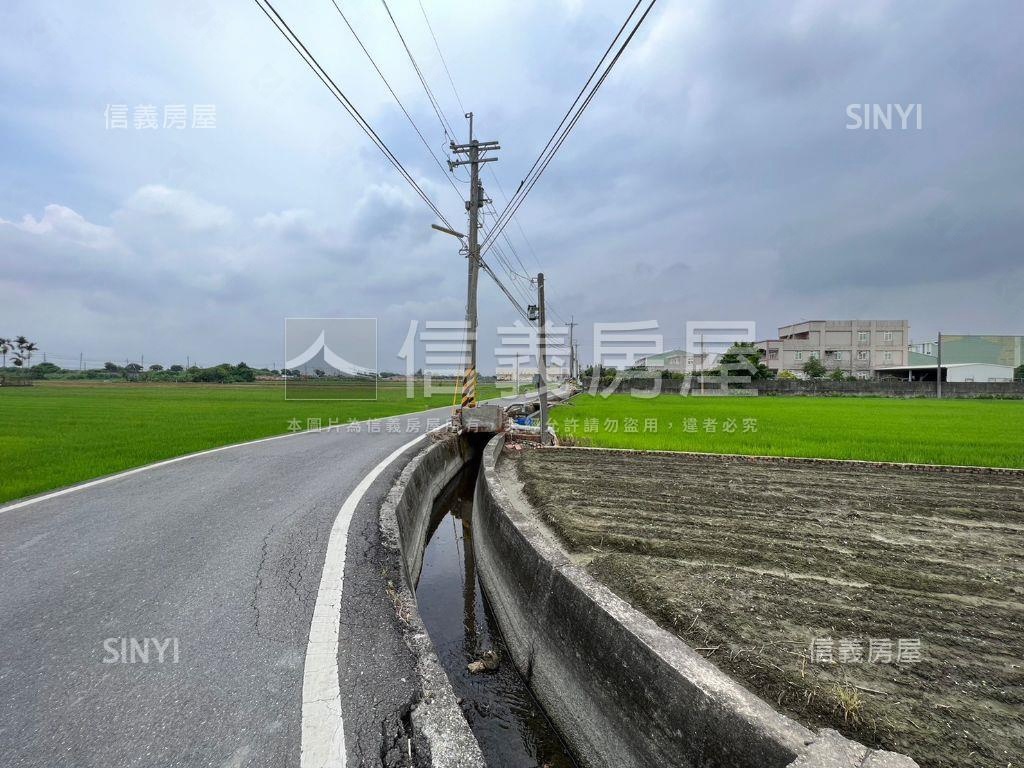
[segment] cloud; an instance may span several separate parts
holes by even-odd
[[[79,214],[67,207],[55,203],[45,206],[43,215],[38,219],[27,213],[19,224],[0,219],[0,228],[5,226],[33,235],[68,241],[90,248],[101,248],[114,246],[113,232],[110,228],[88,222]]]
[[[254,219],[254,223],[257,228],[279,236],[291,237],[300,240],[304,240],[315,230],[317,222],[313,211],[306,209],[290,209],[278,213],[272,212],[258,216]]]
[[[1012,289],[1020,286],[1024,160],[1024,74],[1018,47],[1024,7],[1014,0],[994,0],[984,8],[919,1],[696,2],[658,5],[516,217],[531,240],[528,246],[513,223],[506,231],[530,273],[543,270],[552,307],[585,323],[657,316],[673,346],[686,320],[723,315],[756,319],[764,329],[810,315],[909,317],[916,335],[951,324],[966,332],[1022,332]],[[0,254],[5,319],[52,345],[150,349],[151,353],[265,361],[285,315],[379,315],[384,346],[397,349],[410,320],[462,316],[466,262],[455,241],[428,229],[434,217],[266,20],[251,7],[99,3],[96,7],[55,0],[49,7],[17,2],[5,17],[5,46],[0,46],[1,124],[6,151],[0,159]],[[502,142],[482,181],[497,209],[514,190],[623,20],[622,3],[497,0],[489,9],[503,33],[483,36],[458,3],[427,7],[465,109],[474,110],[476,136]],[[330,6],[294,3],[282,12],[454,227],[465,227],[464,207]],[[449,141],[381,7],[353,3],[349,16],[434,153],[443,160]],[[207,131],[109,131],[103,109],[109,104],[217,104],[218,127]],[[417,8],[394,11],[441,106],[461,141],[468,127]],[[921,131],[847,131],[847,103],[921,103],[925,122]],[[507,324],[518,316],[485,276],[479,292],[482,323]],[[495,252],[489,259],[515,292],[534,290],[507,274]],[[42,309],[58,299],[66,320]]]
[[[188,232],[207,232],[227,227],[232,224],[233,216],[227,208],[207,202],[184,190],[172,189],[162,185],[151,184],[138,189],[124,204],[121,210],[115,215],[142,221],[163,220]]]
[[[151,351],[186,346],[194,357],[259,360],[275,351],[260,339],[279,339],[279,326],[286,316],[376,316],[387,322],[386,348],[398,350],[405,319],[392,323],[386,315],[414,307],[409,300],[444,289],[447,277],[435,258],[438,241],[408,225],[377,231],[382,210],[393,215],[408,204],[387,185],[371,187],[344,220],[327,223],[305,208],[266,212],[248,222],[234,211],[181,190],[146,184],[110,213],[111,226],[97,224],[64,205],[48,204],[41,216],[25,215],[21,222],[0,221],[0,279],[19,327],[33,326],[32,333],[59,347],[78,347],[81,328],[108,328],[116,348],[138,334]],[[60,316],[49,315],[32,297],[45,296],[61,305]],[[394,251],[388,260],[368,258],[382,237]],[[94,349],[100,332],[91,329],[87,343]],[[66,326],[64,317],[88,318],[78,325]],[[117,318],[141,319],[118,329]],[[350,271],[354,264],[362,264],[355,276]]]

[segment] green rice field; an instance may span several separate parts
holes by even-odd
[[[585,394],[552,411],[552,419],[562,440],[576,445],[617,448],[865,460],[914,463],[1024,468],[1024,400],[950,400],[820,397],[683,397],[674,394],[645,399],[623,394],[604,398]]]
[[[215,447],[286,433],[297,426],[306,430],[310,419],[320,419],[324,428],[334,419],[336,423],[390,416],[452,405],[452,393],[424,396],[421,385],[417,384],[412,398],[407,398],[406,383],[380,383],[376,400],[286,400],[283,384],[140,384],[116,383],[49,383],[28,387],[0,387],[0,503],[168,458]],[[480,385],[479,397],[483,399],[499,395],[494,386]]]

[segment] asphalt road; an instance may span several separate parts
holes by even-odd
[[[375,465],[413,437],[408,421],[447,416],[444,409],[397,419],[400,431],[380,431],[304,433],[201,455],[0,512],[0,765],[54,768],[134,766],[299,766],[304,658],[330,531],[345,498]],[[377,568],[376,514],[381,497],[418,447],[412,447],[373,483],[355,514],[350,529],[342,611],[342,706],[349,765],[378,764],[413,693],[412,659],[397,638],[377,593],[367,596],[358,581]]]

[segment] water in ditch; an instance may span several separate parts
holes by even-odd
[[[421,574],[416,591],[419,611],[468,722],[482,750],[489,768],[577,768],[576,763],[509,658],[495,620],[488,610],[474,566],[472,547],[472,498],[477,466],[472,463],[457,476],[438,499],[433,510],[436,525],[425,549]],[[493,648],[501,658],[497,671],[470,673],[466,666]]]

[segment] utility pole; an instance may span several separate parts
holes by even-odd
[[[569,330],[569,347],[570,353],[569,376],[570,379],[575,378],[576,365],[573,338],[573,329],[578,324],[574,322],[574,316],[571,316],[568,324]]]
[[[700,391],[703,396],[704,393],[704,335],[702,331],[700,335]]]
[[[515,364],[515,376],[514,393],[518,398],[519,392],[519,365],[520,353],[516,351]]]
[[[938,400],[942,398],[942,331],[938,332],[937,345],[937,368],[936,372],[937,376],[936,396]]]
[[[470,183],[469,200],[465,203],[469,221],[467,257],[468,261],[468,276],[466,318],[467,327],[468,359],[463,381],[462,408],[476,407],[477,357],[477,291],[480,263],[479,226],[479,211],[489,200],[485,199],[479,177],[479,167],[481,163],[497,161],[497,157],[482,157],[482,152],[501,149],[497,141],[479,142],[473,136],[473,113],[468,111],[465,115],[469,122],[469,141],[465,144],[450,143],[450,150],[457,155],[466,155],[466,159],[448,161],[450,170],[463,165],[470,165]]]
[[[544,273],[539,273],[537,279],[538,309],[539,341],[538,366],[540,413],[541,420],[540,427],[540,444],[544,445],[547,441],[548,413],[547,389],[546,354],[546,322],[544,292]]]

